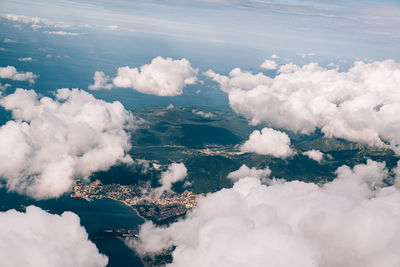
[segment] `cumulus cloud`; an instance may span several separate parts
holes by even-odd
[[[9,210],[6,212],[0,212],[0,253],[1,263],[3,266],[26,267],[45,267],[58,266],[62,267],[89,266],[95,267],[106,266],[108,262],[108,258],[100,253],[97,248],[92,242],[88,240],[88,235],[85,230],[80,224],[80,220],[78,216],[71,212],[65,212],[61,215],[56,215],[50,214],[35,206],[28,206],[25,213],[18,212],[15,210]]]
[[[257,179],[264,180],[271,175],[271,171],[268,167],[264,169],[257,169],[253,167],[251,168],[243,164],[239,169],[235,171],[228,174],[226,178],[230,179],[235,182],[243,178],[248,177],[259,178]]]
[[[273,54],[271,55],[271,59],[278,59],[281,57],[277,56],[279,55]]]
[[[269,128],[265,127],[261,131],[257,130],[253,131],[250,135],[248,140],[244,144],[240,146],[240,150],[244,152],[253,152],[258,154],[267,155],[271,155],[275,157],[285,158],[292,155],[294,153],[290,147],[290,139],[286,133]]]
[[[161,185],[162,186],[156,189],[156,193],[157,195],[161,195],[164,191],[171,191],[172,184],[182,180],[187,176],[187,169],[184,164],[185,163],[172,163],[165,172],[162,173],[159,181]]]
[[[356,62],[348,71],[340,71],[336,69],[327,69],[314,62],[300,67],[292,63],[280,67],[280,74],[273,78],[267,77],[261,73],[253,74],[236,68],[230,72],[229,77],[217,74],[210,70],[204,74],[219,83],[221,89],[228,94],[230,105],[234,111],[248,118],[252,124],[264,123],[273,127],[308,134],[314,132],[317,127],[327,136],[341,138],[351,141],[364,143],[375,146],[386,147],[391,143],[393,147],[400,145],[400,126],[397,115],[400,111],[400,95],[398,91],[400,84],[400,64],[392,60],[368,63]]]
[[[182,94],[183,87],[190,84],[196,84],[198,69],[193,69],[190,63],[187,59],[174,60],[171,58],[164,58],[159,56],[153,59],[151,63],[144,65],[139,68],[122,67],[118,68],[117,76],[113,80],[114,85],[118,87],[131,88],[145,94],[152,94],[162,96],[173,96]]]
[[[50,20],[38,17],[31,17],[23,15],[11,14],[3,14],[0,16],[8,20],[20,23],[29,24],[30,24],[33,29],[39,29],[44,27],[65,28],[72,26],[68,23],[59,22],[55,22]]]
[[[33,84],[38,76],[39,75],[36,75],[31,72],[18,72],[16,68],[13,66],[9,66],[5,67],[0,67],[0,78],[3,79],[10,79],[16,81],[27,81],[31,84]]]
[[[215,117],[215,115],[213,113],[209,112],[200,111],[200,110],[193,109],[192,112],[192,113],[204,118],[208,118],[207,119]]]
[[[13,120],[0,127],[0,163],[0,175],[9,190],[28,195],[37,199],[57,197],[70,190],[74,178],[86,179],[94,172],[107,169],[113,165],[122,162],[131,162],[132,160],[127,153],[130,148],[129,133],[125,130],[134,128],[135,120],[132,114],[125,109],[120,102],[109,103],[95,98],[87,92],[75,89],[58,89],[54,100],[48,97],[39,98],[35,91],[31,90],[18,89],[13,93],[0,99],[0,105],[6,109],[12,111]]]
[[[18,58],[18,61],[23,62],[27,62],[32,61],[32,57],[20,57],[22,58]]]
[[[91,85],[90,84],[88,88],[91,90],[99,90],[104,89],[109,90],[113,88],[113,85],[110,77],[104,74],[104,72],[98,71],[96,71],[93,78],[94,82],[95,83]]]
[[[140,241],[130,241],[130,245],[142,252],[156,252],[172,246],[177,246],[172,254],[173,262],[168,266],[273,266],[290,267],[294,266],[337,267],[347,266],[358,267],[395,267],[400,265],[400,192],[394,186],[381,188],[372,185],[381,184],[387,173],[384,163],[370,161],[365,165],[358,165],[353,168],[343,167],[338,171],[338,178],[332,182],[321,186],[314,184],[297,181],[285,182],[271,182],[267,185],[262,184],[258,178],[246,177],[237,181],[231,189],[225,189],[196,198],[198,205],[182,220],[163,228],[154,226],[151,222],[146,222],[142,227],[139,234]]]
[[[275,61],[271,60],[267,60],[269,59],[265,60],[261,66],[259,67],[269,70],[273,70],[277,68],[277,65]]]
[[[60,31],[44,31],[44,33],[52,35],[68,36],[78,36],[82,34],[80,33],[72,32]]]
[[[311,160],[312,159],[316,161],[319,162],[321,161],[323,157],[323,153],[322,152],[318,150],[312,149],[313,150],[306,151],[301,154],[308,156]]]

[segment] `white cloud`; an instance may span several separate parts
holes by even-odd
[[[110,77],[104,74],[104,72],[98,71],[96,71],[93,78],[94,82],[95,83],[91,85],[90,84],[88,88],[91,90],[97,90],[104,89],[109,90],[113,88],[113,85]]]
[[[265,60],[261,66],[259,67],[269,70],[273,70],[277,68],[277,65],[275,61],[271,60],[267,60],[269,59]]]
[[[208,118],[207,119],[215,117],[215,115],[213,113],[209,112],[200,111],[200,110],[193,109],[192,112],[192,113],[204,118]]]
[[[57,197],[70,190],[74,178],[81,178],[86,179],[95,171],[105,170],[118,163],[132,161],[127,152],[130,148],[129,134],[125,130],[134,127],[135,120],[132,114],[126,110],[119,102],[108,103],[97,99],[85,91],[62,89],[57,90],[56,99],[45,97],[41,98],[32,90],[17,89],[14,93],[0,99],[0,105],[6,109],[12,111],[13,120],[0,127],[0,163],[0,177],[5,181],[7,189],[22,194],[26,194],[36,199]]]
[[[18,42],[14,39],[4,38],[3,41],[5,43],[16,43]]]
[[[32,57],[20,57],[22,58],[18,58],[18,61],[23,62],[27,62],[32,61]]]
[[[140,242],[130,241],[130,245],[141,251],[153,252],[175,245],[172,266],[272,266],[288,267],[297,266],[309,267],[313,266],[336,267],[348,266],[357,267],[397,267],[400,263],[400,191],[393,187],[379,188],[371,187],[371,180],[378,182],[383,180],[387,174],[384,164],[370,161],[367,165],[358,165],[352,169],[348,168],[349,173],[338,171],[340,177],[320,187],[315,184],[296,181],[288,182],[271,182],[269,186],[261,184],[259,179],[248,177],[241,179],[230,189],[225,189],[196,198],[198,205],[182,220],[160,229],[149,222],[143,225],[139,234]]]
[[[0,67],[0,78],[3,79],[10,79],[16,81],[27,81],[31,84],[33,84],[38,76],[39,75],[36,75],[31,72],[18,72],[16,68],[13,66],[9,66],[5,67]]]
[[[164,191],[171,191],[172,184],[182,180],[187,176],[187,170],[184,164],[185,163],[172,163],[165,172],[163,172],[159,181],[161,185],[162,186],[156,189],[156,193],[157,195],[161,195]]]
[[[11,85],[7,83],[5,84],[0,83],[0,94],[1,92],[1,91],[5,91],[7,88],[11,87]]]
[[[71,24],[62,22],[56,22],[46,19],[38,17],[31,17],[23,15],[9,14],[3,14],[0,16],[8,20],[20,23],[29,24],[31,24],[32,29],[37,29],[45,27],[56,28],[66,28],[71,27]]]
[[[306,151],[301,154],[303,154],[307,156],[311,159],[315,160],[315,161],[319,162],[321,161],[323,157],[323,153],[322,152],[318,150],[312,149],[313,150]]]
[[[264,128],[260,131],[256,130],[251,133],[248,140],[244,144],[240,146],[240,150],[244,152],[253,152],[258,154],[267,155],[271,155],[277,157],[285,158],[292,155],[294,153],[290,147],[290,139],[286,133],[269,128]]]
[[[173,104],[169,104],[166,108],[168,110],[175,108],[174,107],[174,105]]]
[[[315,56],[315,53],[296,53],[297,56],[299,56],[304,59],[308,57],[312,57]]]
[[[111,25],[107,26],[107,29],[110,30],[115,31],[113,30],[118,30],[119,28],[119,26],[115,25]]]
[[[235,171],[228,174],[227,177],[228,178],[235,182],[243,178],[248,177],[259,178],[257,179],[264,180],[271,175],[271,171],[268,167],[264,169],[259,169],[253,168],[255,167],[250,168],[243,164],[239,169]]]
[[[280,57],[278,55],[274,54],[272,56],[271,54],[271,59],[279,59]]]
[[[115,86],[127,88],[129,87],[142,93],[163,96],[174,96],[182,94],[183,87],[190,84],[196,84],[198,69],[193,69],[189,61],[184,58],[180,60],[174,60],[170,58],[164,58],[159,56],[153,59],[151,63],[144,65],[139,68],[119,67],[117,75],[113,80]]]
[[[316,128],[320,128],[325,135],[381,147],[389,147],[385,143],[392,143],[392,147],[400,145],[400,125],[397,119],[400,112],[400,95],[398,91],[400,84],[400,64],[392,60],[369,63],[357,62],[347,71],[340,71],[336,69],[327,69],[320,66],[316,63],[312,63],[302,66],[298,66],[292,63],[280,67],[280,74],[273,78],[269,78],[261,73],[253,74],[236,69],[232,70],[228,77],[209,71],[205,74],[220,84],[221,90],[228,93],[229,103],[234,111],[250,119],[252,124],[264,123],[274,127],[307,134],[314,132]]]
[[[60,31],[44,31],[44,33],[52,35],[70,36],[78,36],[82,34],[80,33],[72,32]]]
[[[28,206],[25,213],[18,212],[15,210],[9,210],[6,212],[0,212],[0,251],[1,265],[5,266],[22,267],[49,267],[53,266],[68,267],[85,267],[90,266],[95,267],[106,266],[108,262],[108,258],[100,253],[97,248],[92,242],[88,240],[88,235],[85,230],[80,224],[80,220],[78,216],[71,212],[65,212],[61,215],[56,215],[50,214],[35,206]]]

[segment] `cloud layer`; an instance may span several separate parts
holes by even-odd
[[[171,58],[164,58],[159,56],[153,59],[151,63],[144,65],[139,68],[120,67],[117,72],[117,76],[112,79],[113,84],[110,83],[111,79],[102,72],[97,71],[94,76],[94,84],[89,86],[89,89],[93,90],[106,89],[111,89],[112,87],[131,88],[139,92],[146,94],[151,94],[161,96],[174,96],[182,94],[184,86],[191,84],[196,84],[198,69],[193,69],[190,63],[187,59],[174,60]]]
[[[336,69],[326,69],[315,63],[299,66],[292,63],[280,67],[280,73],[274,78],[267,77],[261,73],[255,74],[243,71],[237,68],[230,72],[229,77],[217,74],[210,70],[205,73],[220,85],[221,90],[228,94],[230,105],[234,111],[248,118],[254,124],[262,123],[274,127],[307,134],[312,133],[316,128],[320,128],[325,135],[387,148],[389,143],[398,146],[400,142],[400,124],[397,116],[400,112],[400,95],[397,90],[400,86],[400,64],[392,60],[371,63],[357,62],[347,71],[340,71]]]
[[[113,165],[122,162],[130,162],[131,158],[127,154],[130,148],[129,135],[126,130],[134,128],[135,120],[133,115],[129,112],[118,102],[109,103],[95,98],[86,92],[78,90],[59,89],[56,94],[56,99],[45,97],[41,98],[32,90],[17,89],[14,93],[0,99],[0,105],[6,109],[12,111],[13,120],[0,127],[0,163],[0,176],[5,182],[8,189],[38,199],[57,197],[70,190],[74,178],[82,178],[87,179],[94,171],[106,170]]]
[[[80,224],[80,220],[78,216],[71,212],[65,212],[61,215],[56,215],[50,214],[33,205],[26,208],[26,213],[17,212],[16,210],[10,210],[6,212],[0,212],[0,253],[1,263],[3,266],[26,267],[95,267],[106,266],[108,262],[108,258],[100,253],[94,244],[88,240],[88,235],[85,230]]]
[[[226,189],[198,198],[198,206],[182,220],[172,224],[166,228],[159,228],[148,222],[143,225],[139,234],[140,242],[131,241],[131,245],[143,252],[155,252],[174,245],[173,262],[168,266],[272,266],[289,267],[293,266],[308,267],[339,267],[343,266],[362,267],[394,267],[400,264],[400,193],[394,186],[380,188],[388,174],[385,164],[369,160],[366,165],[358,165],[353,168],[343,166],[337,170],[337,179],[322,186],[298,181],[286,182],[270,180],[269,185],[263,185],[258,178],[246,177],[235,183],[233,188]]]
[[[6,67],[0,67],[0,79],[10,79],[16,81],[27,81],[31,84],[33,84],[38,76],[39,75],[36,75],[31,72],[18,72],[16,68],[13,66],[8,66]]]

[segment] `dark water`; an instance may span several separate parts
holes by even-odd
[[[81,223],[89,234],[94,233],[108,229],[116,229],[120,228],[131,229],[136,229],[143,221],[134,210],[119,202],[108,199],[97,200],[90,202],[82,199],[72,198],[66,196],[55,200],[35,201],[26,197],[11,193],[6,193],[6,190],[0,188],[0,209],[3,211],[12,208],[18,208],[22,205],[26,206],[31,205],[35,205],[52,213],[60,214],[65,211],[71,211],[77,214],[81,219]],[[92,241],[97,245],[100,252],[109,256],[109,266],[143,266],[139,258],[135,255],[133,251],[126,247],[122,241],[117,239],[104,239]]]

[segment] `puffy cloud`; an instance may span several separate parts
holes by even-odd
[[[45,27],[64,28],[66,28],[72,26],[68,23],[66,23],[54,22],[50,20],[38,17],[31,17],[23,15],[11,14],[3,14],[0,16],[8,20],[20,23],[29,24],[31,24],[32,29],[37,29]]]
[[[193,69],[189,61],[184,58],[180,60],[174,60],[170,58],[164,58],[159,56],[153,59],[151,63],[144,65],[139,68],[120,67],[116,76],[113,80],[115,86],[127,88],[129,87],[142,93],[163,96],[173,96],[182,94],[183,87],[190,84],[196,84],[198,69]]]
[[[45,97],[41,98],[32,90],[17,89],[14,93],[0,99],[0,105],[6,109],[12,111],[13,120],[0,127],[0,163],[0,176],[5,182],[8,189],[38,199],[57,197],[70,190],[74,178],[81,178],[86,179],[94,172],[107,169],[116,163],[132,161],[127,152],[130,148],[129,135],[126,130],[134,127],[135,120],[132,114],[125,109],[120,102],[109,103],[95,98],[86,91],[62,89],[57,90],[56,99]]]
[[[275,61],[271,60],[267,60],[269,59],[265,60],[261,66],[259,67],[269,70],[273,70],[277,68],[277,65]]]
[[[253,167],[251,168],[243,164],[239,169],[235,171],[228,174],[227,177],[228,178],[235,182],[245,177],[250,177],[257,178],[261,180],[264,180],[271,175],[271,171],[268,167],[264,169],[257,169]]]
[[[323,157],[323,153],[322,152],[318,150],[312,149],[313,150],[306,151],[301,154],[303,154],[309,157],[309,158],[319,162],[321,161]]]
[[[80,33],[72,32],[60,31],[44,31],[44,33],[52,35],[70,36],[78,36],[82,34]]]
[[[172,184],[182,180],[187,176],[187,169],[184,164],[185,163],[172,163],[165,172],[163,172],[159,181],[161,183],[161,187],[160,187],[156,189],[156,193],[157,195],[161,195],[164,191],[171,191]]]
[[[27,62],[32,61],[32,57],[21,57],[23,58],[18,58],[18,61],[23,62]]]
[[[336,69],[326,69],[315,63],[299,66],[292,63],[280,67],[280,74],[273,78],[269,78],[261,73],[253,74],[236,68],[230,72],[229,77],[217,74],[210,70],[205,74],[220,84],[221,89],[228,94],[230,104],[233,110],[251,120],[252,124],[266,123],[270,126],[306,134],[312,133],[316,128],[320,128],[325,135],[381,147],[388,147],[387,143],[392,143],[392,147],[400,145],[400,126],[397,115],[400,111],[400,95],[398,91],[400,84],[400,64],[392,60],[369,63],[357,62],[348,70],[343,72]]]
[[[197,199],[198,204],[184,219],[163,228],[154,226],[150,221],[144,224],[139,232],[140,242],[130,241],[130,245],[142,252],[155,252],[174,245],[172,266],[300,266],[339,267],[343,266],[362,267],[398,267],[400,263],[400,193],[394,186],[383,188],[371,187],[371,180],[380,183],[387,175],[384,164],[370,161],[367,165],[357,165],[352,169],[345,167],[338,171],[339,177],[332,182],[321,186],[311,183],[297,181],[287,182],[277,182],[271,181],[269,185],[263,185],[258,178],[246,177],[237,181],[231,189],[224,189]]]
[[[82,267],[90,266],[95,267],[106,266],[108,262],[108,258],[100,253],[97,248],[92,242],[88,240],[88,235],[85,230],[80,224],[80,220],[78,216],[71,212],[65,212],[61,215],[56,215],[50,214],[34,206],[28,206],[25,213],[18,212],[15,210],[9,210],[6,212],[0,212],[0,252],[1,264],[5,266],[24,267],[48,267],[52,266],[69,267],[81,266]]]
[[[193,109],[192,112],[192,113],[204,118],[212,118],[216,116],[214,114],[210,112],[206,112],[198,110]]]
[[[253,152],[258,154],[267,155],[271,155],[277,157],[286,158],[294,153],[290,147],[290,139],[286,133],[269,128],[264,128],[260,131],[256,130],[251,133],[248,140],[244,144],[240,146],[240,150],[244,152]]]
[[[97,71],[96,71],[93,78],[94,82],[94,84],[88,86],[89,89],[92,90],[96,90],[105,89],[109,90],[113,88],[113,84],[111,82],[111,78],[108,76],[103,73],[105,72]]]
[[[39,76],[37,75],[36,75],[31,72],[18,72],[16,68],[13,66],[8,66],[6,67],[0,67],[0,78],[3,79],[10,79],[16,81],[27,81],[32,84],[36,81],[34,80]]]
[[[270,56],[272,57],[270,58],[275,59],[279,59],[280,57],[278,55],[274,54]]]

